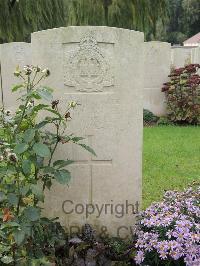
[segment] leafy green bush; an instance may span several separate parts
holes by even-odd
[[[13,91],[23,90],[23,94],[20,98],[21,102],[16,112],[12,114],[9,110],[2,109],[0,115],[0,175],[1,179],[0,190],[0,265],[45,265],[49,262],[48,255],[54,263],[53,247],[61,240],[59,234],[52,229],[54,226],[54,220],[41,217],[41,212],[40,203],[44,201],[44,192],[45,188],[51,189],[53,179],[64,185],[70,181],[70,172],[65,168],[74,162],[70,160],[54,160],[53,156],[58,146],[71,142],[79,145],[95,155],[94,151],[83,143],[81,143],[82,137],[77,137],[72,134],[66,134],[67,125],[70,118],[70,110],[77,106],[77,102],[70,102],[63,113],[60,111],[59,100],[52,100],[52,89],[39,86],[40,82],[50,75],[50,70],[32,66],[25,66],[23,70],[17,69],[14,74],[23,82],[13,87]],[[49,104],[39,103],[39,100],[46,100],[52,102]],[[38,121],[40,117],[44,117],[42,121]]]
[[[172,121],[176,123],[180,123],[199,124],[200,122],[200,76],[196,73],[200,68],[200,64],[189,64],[184,67],[175,69],[172,70],[170,76],[170,81],[164,84],[162,91],[165,92],[167,105],[168,109],[168,118]]]
[[[173,122],[168,119],[167,117],[163,116],[162,117],[161,116],[157,122],[157,125],[164,126],[165,124],[165,126],[169,125],[173,125]]]
[[[146,109],[144,109],[143,112],[143,119],[144,125],[149,125],[153,123],[153,124],[157,122],[159,118],[156,116],[150,111]]]

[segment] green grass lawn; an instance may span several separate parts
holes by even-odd
[[[165,190],[177,189],[178,190],[188,186],[193,180],[200,180],[200,127],[186,127],[164,126],[162,127],[148,127],[144,128],[144,140],[143,163],[143,208],[147,207],[154,201],[160,200]]]

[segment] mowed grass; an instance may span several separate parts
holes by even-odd
[[[164,126],[162,127],[148,127],[144,128],[143,167],[143,208],[148,207],[152,202],[160,200],[165,190],[180,190],[186,187],[195,180],[200,180],[200,127],[186,127]]]

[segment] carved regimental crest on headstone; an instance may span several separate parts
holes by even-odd
[[[109,87],[113,85],[113,77],[110,66],[108,60],[106,60],[105,56],[100,49],[97,42],[93,36],[88,35],[81,40],[77,49],[65,53],[64,72],[64,83],[66,86],[75,87],[75,90],[85,92],[100,92],[104,90],[104,87]]]

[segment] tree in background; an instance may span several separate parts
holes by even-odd
[[[157,20],[156,39],[162,41],[167,41],[174,44],[181,44],[183,41],[199,32],[200,30],[200,0],[168,0],[167,4],[168,6],[169,13],[165,20],[164,24],[159,22],[161,21]]]
[[[183,25],[184,29],[189,37],[199,32],[200,30],[200,1],[198,0],[183,0],[182,4],[184,13],[183,14],[184,21]]]
[[[166,16],[166,0],[47,0],[0,0],[0,42],[21,41],[30,40],[30,33],[36,31],[56,27],[71,25],[105,25],[139,30],[144,31],[147,37],[149,30],[154,36],[156,32],[156,25],[158,18]]]
[[[116,27],[119,27],[144,31],[147,36],[149,31],[154,35],[156,31],[156,23],[159,18],[164,18],[167,13],[166,4],[166,0],[102,0],[65,0],[67,17],[67,25],[104,25]]]
[[[24,41],[30,40],[30,33],[32,32],[56,27],[72,25],[104,25],[138,30],[144,32],[146,40],[154,40],[167,41],[173,43],[181,43],[186,39],[195,34],[199,31],[200,19],[200,0],[0,0],[0,42],[20,41]]]
[[[30,33],[32,32],[49,28],[64,26],[65,25],[64,18],[64,5],[63,0],[0,0],[0,43],[6,42],[17,41],[25,41],[30,40]]]

